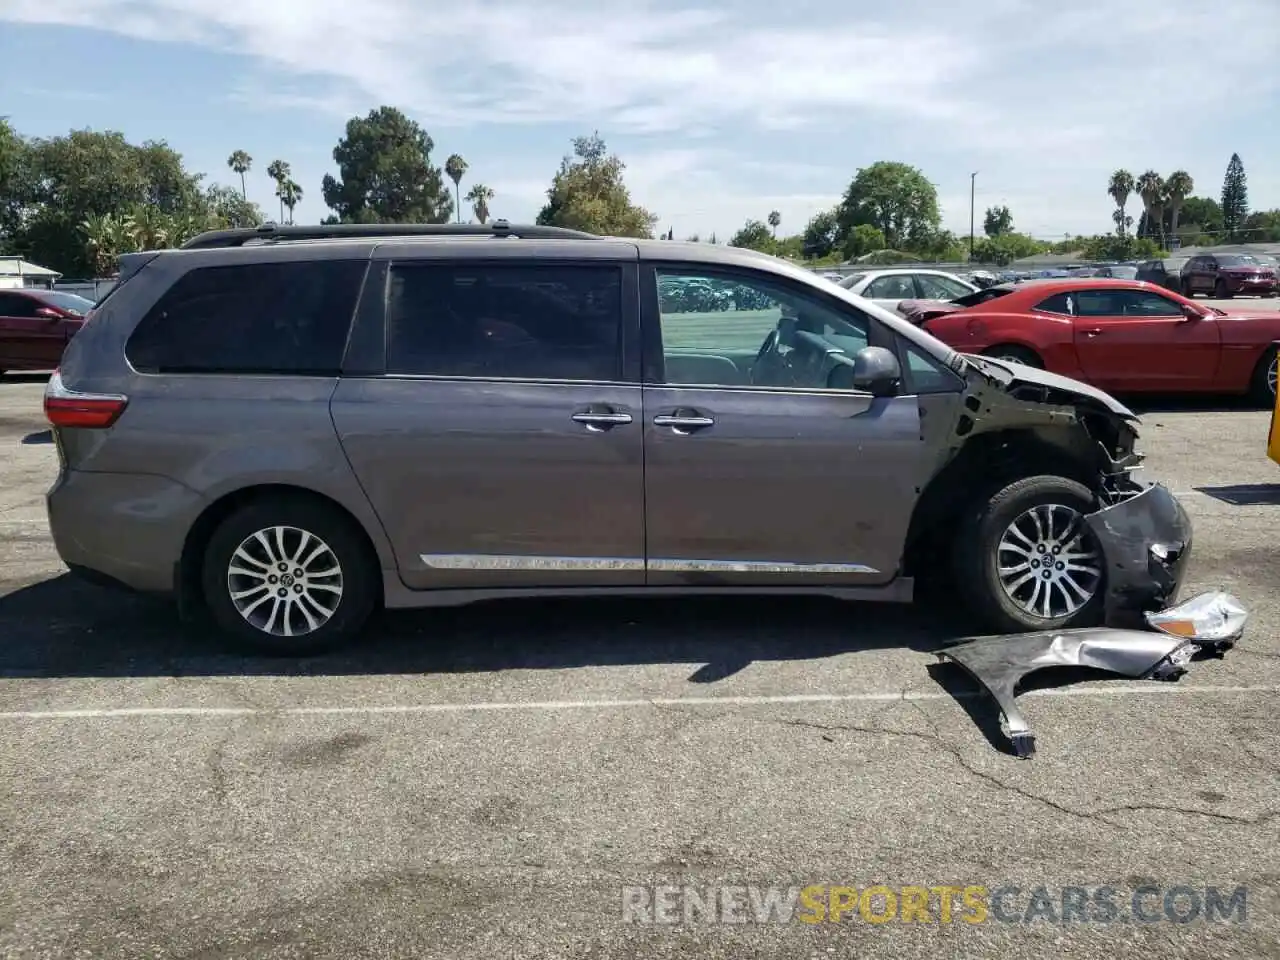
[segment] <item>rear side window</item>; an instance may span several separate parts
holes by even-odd
[[[366,267],[365,261],[322,260],[314,261],[245,264],[195,269],[180,277],[137,326],[125,349],[134,368],[147,373],[271,374],[299,376],[335,376],[339,373],[350,325]]]
[[[392,267],[387,316],[387,374],[398,375],[443,376],[505,379],[618,380],[621,374],[622,276],[619,267],[603,265],[402,264]]]
[[[1070,294],[1065,292],[1051,296],[1037,304],[1034,309],[1038,311],[1071,316],[1074,312],[1073,299]]]

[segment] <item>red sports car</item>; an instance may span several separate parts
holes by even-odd
[[[1116,279],[1083,278],[1044,280],[994,286],[951,302],[917,301],[899,306],[904,316],[958,351],[1017,361],[1090,383],[1113,393],[1160,392],[1248,393],[1268,408],[1276,403],[1277,349],[1280,345],[1280,312],[1268,310],[1223,312],[1149,283]]]

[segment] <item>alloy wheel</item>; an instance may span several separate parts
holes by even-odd
[[[1280,377],[1280,371],[1278,371],[1278,364],[1280,364],[1280,353],[1272,356],[1266,372],[1266,382],[1271,398],[1274,400],[1277,394],[1277,384]]]
[[[1022,610],[1040,619],[1051,620],[1075,614],[1094,598],[1102,584],[1102,562],[1099,549],[1085,526],[1083,514],[1073,508],[1060,504],[1041,504],[1026,510],[1008,525],[997,546],[998,577],[1007,597]]]
[[[233,553],[227,569],[227,588],[233,605],[246,622],[261,632],[280,637],[299,637],[315,632],[325,625],[337,611],[343,597],[343,571],[336,554],[324,540],[306,530],[290,526],[274,526],[259,530],[244,539]]]

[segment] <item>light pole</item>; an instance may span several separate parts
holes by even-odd
[[[969,256],[971,261],[973,259],[975,240],[975,193],[977,170],[971,174],[971,194],[970,217]]]

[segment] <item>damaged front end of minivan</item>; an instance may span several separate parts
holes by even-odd
[[[1030,756],[1034,751],[1034,738],[1014,699],[1016,688],[1029,674],[1050,667],[1092,668],[1134,678],[1176,679],[1194,654],[1220,654],[1237,641],[1249,616],[1238,600],[1228,594],[1207,593],[1174,607],[1193,543],[1190,517],[1165,485],[1140,481],[1134,474],[1143,461],[1136,449],[1138,416],[1113,397],[1089,385],[1021,364],[966,355],[956,365],[968,388],[956,397],[921,399],[925,437],[938,455],[922,497],[940,521],[983,479],[1042,472],[1079,481],[1096,496],[1097,509],[1082,517],[1102,556],[1104,575],[1101,625],[983,637],[938,651],[939,658],[961,665],[989,691],[1004,715],[1015,755]]]

